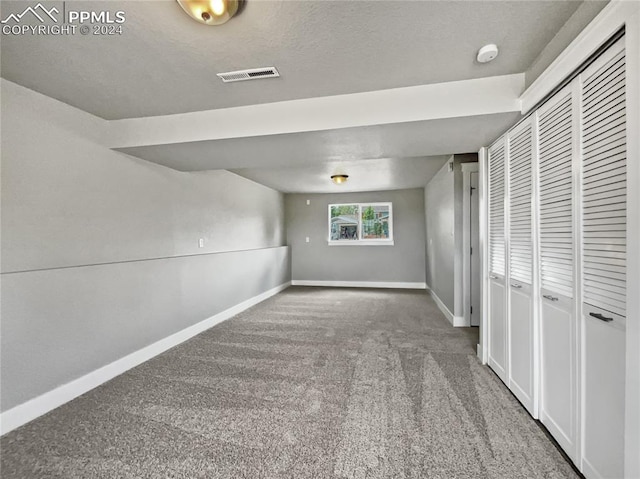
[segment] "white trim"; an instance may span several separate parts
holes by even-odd
[[[524,115],[530,110],[575,70],[579,65],[585,61],[602,45],[626,23],[628,19],[634,16],[640,8],[640,2],[619,0],[612,0],[532,84],[521,96],[521,111]]]
[[[471,173],[479,172],[479,166],[477,162],[475,163],[465,163],[461,164],[462,170],[462,192],[463,196],[462,207],[462,238],[462,288],[463,316],[466,324],[471,326],[472,287],[471,272],[471,244],[472,240],[471,235]],[[478,175],[478,184],[480,183],[480,179]],[[481,253],[476,250],[476,254]]]
[[[541,366],[540,349],[541,340],[540,329],[541,316],[539,307],[541,272],[540,268],[539,233],[539,176],[538,116],[534,113],[529,119],[531,126],[531,172],[532,176],[531,193],[531,203],[530,210],[531,214],[532,250],[532,286],[530,298],[531,304],[531,362],[532,366],[531,389],[531,402],[530,411],[534,419],[539,419],[540,397],[540,370]]]
[[[505,272],[503,280],[504,292],[504,313],[505,335],[503,339],[505,360],[504,366],[505,384],[509,386],[511,375],[511,351],[510,347],[511,327],[511,266],[510,258],[511,254],[510,233],[511,213],[510,209],[511,187],[510,177],[511,173],[511,164],[510,131],[504,134],[504,230]]]
[[[416,289],[429,290],[425,282],[384,282],[362,281],[336,281],[314,280],[291,280],[291,286],[307,286],[330,287],[343,287],[366,288],[379,288],[402,289]]]
[[[465,318],[460,316],[454,316],[453,319],[452,325],[455,327],[470,327],[470,326]]]
[[[83,376],[12,408],[0,414],[0,434],[3,435],[35,419],[93,389],[123,373],[218,324],[257,304],[282,291],[290,286],[291,282],[287,282],[253,297],[217,314],[117,360]]]
[[[482,355],[480,358],[482,364],[486,365],[488,361],[488,335],[489,331],[488,327],[489,283],[488,244],[488,204],[487,200],[488,184],[488,148],[484,147],[478,151],[479,180],[478,184],[480,221],[479,222],[479,242],[481,258],[481,293],[479,339],[479,351]]]
[[[468,327],[469,325],[465,318],[460,316],[454,316],[445,304],[444,304],[433,290],[427,288],[429,293],[438,307],[449,322],[455,327]]]
[[[582,329],[583,322],[582,305],[582,282],[578,279],[582,277],[582,204],[581,200],[582,190],[582,167],[581,116],[582,90],[580,82],[575,80],[567,87],[571,91],[572,103],[572,148],[573,190],[572,194],[573,210],[574,249],[573,253],[574,265],[573,271],[574,277],[574,295],[570,312],[572,316],[572,334],[573,350],[571,354],[572,365],[571,370],[575,378],[572,387],[572,399],[574,410],[571,419],[573,423],[573,448],[567,452],[575,464],[579,466],[582,453],[582,430],[584,422],[582,418],[582,389],[584,374],[582,356],[583,352]],[[541,389],[541,398],[545,391]]]
[[[626,340],[625,413],[625,477],[640,477],[640,410],[638,406],[640,402],[640,294],[640,251],[637,247],[640,242],[640,138],[637,132],[640,131],[640,2],[635,1],[636,13],[627,18],[625,47],[627,75],[626,83],[627,147],[627,244],[637,246],[627,248],[627,307]]]
[[[335,240],[333,241],[327,241],[328,246],[394,246],[394,240]]]

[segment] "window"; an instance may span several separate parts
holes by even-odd
[[[392,203],[354,203],[352,204],[335,204],[329,205],[329,245],[349,245],[368,244],[393,245],[392,222]]]

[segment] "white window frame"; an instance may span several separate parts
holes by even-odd
[[[391,202],[366,202],[364,203],[350,202],[345,203],[331,204],[328,205],[328,246],[361,246],[365,245],[380,246],[394,246],[393,231],[393,210]],[[331,240],[331,209],[335,206],[344,206],[347,205],[353,205],[358,207],[357,218],[358,216],[358,240]],[[362,239],[362,208],[370,206],[384,206],[389,208],[389,238],[385,239]]]

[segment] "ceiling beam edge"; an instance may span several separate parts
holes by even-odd
[[[521,108],[520,96],[524,90],[525,80],[524,73],[509,75],[343,95],[313,98],[181,114],[109,121],[109,140],[111,148],[172,144],[199,141],[249,137],[315,131],[440,119],[466,117],[498,113],[519,112]]]

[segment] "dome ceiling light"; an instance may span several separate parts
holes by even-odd
[[[342,174],[331,175],[331,179],[337,186],[346,182],[348,178],[348,175]]]
[[[200,23],[207,25],[220,25],[225,23],[233,17],[238,12],[240,5],[243,0],[177,0],[182,9],[192,18]]]

